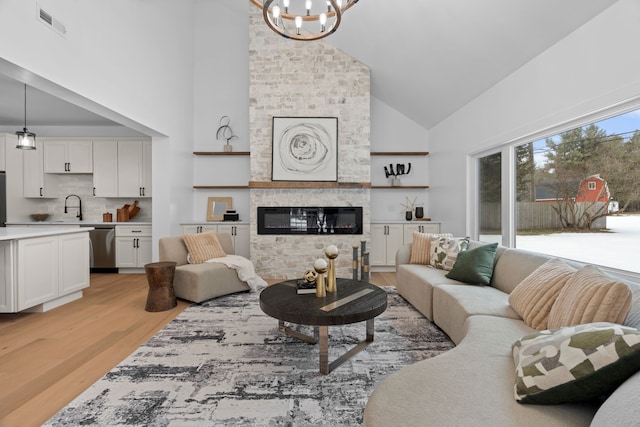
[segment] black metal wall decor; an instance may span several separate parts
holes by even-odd
[[[403,175],[408,175],[411,170],[411,162],[406,165],[400,163],[396,164],[396,168],[394,172],[394,166],[390,163],[388,167],[384,166],[385,175],[387,179],[391,176],[396,177]]]
[[[230,126],[230,118],[227,116],[222,116],[219,122],[219,127],[216,133],[216,138],[218,141],[221,137],[226,140],[226,144],[224,148],[224,151],[228,152],[232,151],[232,146],[230,145],[230,141],[235,138],[238,138],[233,132]]]

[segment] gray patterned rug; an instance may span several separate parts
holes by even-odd
[[[318,372],[318,346],[305,343],[278,331],[277,321],[261,312],[257,293],[236,294],[192,305],[146,343],[47,422],[51,426],[72,425],[119,426],[142,425],[146,426],[279,425],[358,425],[362,423],[363,411],[368,397],[380,380],[404,366],[436,355],[453,347],[447,336],[400,297],[392,287],[385,287],[388,294],[388,309],[375,320],[375,340],[364,350],[326,376]],[[365,327],[363,323],[329,328],[330,360],[334,360],[365,337]],[[311,328],[300,327],[301,331],[312,334]]]

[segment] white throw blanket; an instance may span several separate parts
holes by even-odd
[[[253,265],[250,260],[238,255],[226,255],[228,256],[208,260],[205,262],[212,263],[220,263],[225,265],[228,267],[236,270],[239,279],[246,282],[250,287],[253,292],[267,286],[267,283],[260,277],[256,275]]]

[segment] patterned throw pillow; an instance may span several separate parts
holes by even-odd
[[[207,233],[183,235],[183,239],[188,250],[188,262],[194,264],[199,264],[211,259],[216,258],[225,257],[226,255],[219,241],[215,232],[205,232]]]
[[[558,259],[550,259],[535,270],[528,276],[519,283],[509,296],[509,303],[514,310],[521,316],[526,324],[531,327],[538,330],[543,330],[548,329],[548,322],[549,314],[561,291],[565,284],[577,270]]]
[[[452,237],[452,233],[443,233],[439,234],[423,233],[415,231],[412,234],[412,240],[410,264],[418,264],[429,265],[430,243],[431,239],[438,237]]]
[[[544,331],[525,336],[513,344],[512,349],[516,370],[515,399],[521,403],[552,404],[590,400],[607,394],[613,391],[629,377],[640,369],[640,330],[606,322],[600,322]]]
[[[469,242],[469,238],[439,237],[430,241],[430,255],[429,259],[430,265],[436,268],[450,271],[455,263],[458,253],[467,249]]]
[[[571,276],[562,289],[551,309],[548,321],[548,328],[555,328],[595,322],[609,322],[623,324],[630,310],[632,299],[632,293],[629,286],[604,274],[596,266],[588,265],[579,270]]]

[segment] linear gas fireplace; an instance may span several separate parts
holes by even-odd
[[[363,226],[362,227],[363,214],[362,207],[258,207],[258,235],[305,234],[309,235],[326,234],[362,234]]]

